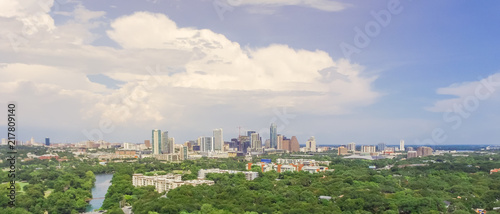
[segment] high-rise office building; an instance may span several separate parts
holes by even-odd
[[[404,140],[400,140],[400,151],[405,151],[405,144]]]
[[[356,144],[353,142],[349,143],[347,145],[347,150],[353,152],[357,151],[356,150]]]
[[[171,137],[172,138],[168,138],[167,150],[167,154],[171,154],[175,153],[175,138]]]
[[[180,152],[180,155],[182,160],[186,160],[188,157],[188,150],[189,150],[187,146],[182,146],[182,148]]]
[[[214,150],[217,151],[223,151],[224,140],[223,139],[223,132],[222,128],[218,128],[220,129],[215,129],[213,130],[214,146]]]
[[[162,132],[161,137],[161,143],[160,150],[160,154],[167,154],[169,150],[169,142],[168,131],[164,131],[166,132]]]
[[[146,147],[146,148],[150,148],[151,147],[151,143],[150,140],[145,140],[144,143]]]
[[[251,141],[250,139],[251,143],[251,147],[253,151],[257,151],[261,150],[262,146],[262,144],[258,133],[251,133]]]
[[[156,130],[152,130],[152,148],[153,154],[161,154],[162,138],[162,134],[161,130],[155,129]]]
[[[315,138],[314,136],[311,136],[306,143],[306,150],[311,152],[315,152],[317,151],[316,147],[316,143]]]
[[[379,143],[377,147],[378,151],[382,151],[382,152],[386,150],[386,146],[387,147],[385,143]]]
[[[48,138],[45,138],[45,146],[50,146],[50,138],[46,137]]]
[[[205,152],[210,152],[214,151],[213,137],[201,137],[199,138],[200,146],[200,151]]]
[[[292,136],[292,137],[290,141],[290,152],[299,152],[300,150],[300,146],[296,137],[297,136]]]
[[[282,144],[282,149],[287,151],[290,152],[290,139],[286,139],[286,137],[283,137]]]
[[[277,148],[277,125],[274,123],[272,123],[270,127],[270,144],[271,148]]]
[[[252,134],[257,132],[255,131],[247,131],[247,136],[250,137],[251,137]]]
[[[279,134],[278,136],[277,134],[277,149],[281,149],[280,150],[284,149],[283,144],[283,135]],[[273,148],[271,144],[270,147],[271,148]]]

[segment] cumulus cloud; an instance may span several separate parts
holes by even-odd
[[[444,95],[452,96],[452,98],[445,99],[437,101],[433,106],[426,108],[428,111],[435,112],[451,112],[456,111],[456,106],[473,105],[470,103],[484,101],[488,100],[492,98],[498,97],[498,90],[500,90],[500,73],[496,73],[478,81],[458,83],[453,84],[447,87],[437,89],[437,94]]]
[[[96,127],[99,120],[111,120],[115,126],[150,128],[161,126],[192,127],[202,114],[228,114],[225,120],[242,113],[248,115],[265,115],[273,108],[286,106],[298,113],[325,115],[347,114],[357,107],[370,105],[381,95],[370,86],[377,76],[363,76],[363,67],[342,59],[333,60],[326,51],[295,49],[283,44],[275,44],[264,47],[244,47],[223,35],[207,29],[185,28],[178,27],[176,23],[163,14],[139,12],[112,20],[107,35],[97,35],[90,30],[103,23],[105,12],[90,11],[78,5],[71,14],[72,20],[46,31],[39,31],[29,37],[18,34],[28,42],[18,46],[17,50],[11,49],[12,41],[6,38],[0,40],[0,74],[1,96],[31,105],[45,103],[37,106],[38,112],[51,112],[54,128],[83,127]],[[86,77],[90,74],[101,74],[124,83],[117,89],[110,89],[103,85],[92,82]],[[121,48],[93,46],[91,42],[98,36],[107,36],[118,44]],[[31,112],[29,123],[40,127],[48,117]],[[12,23],[19,23],[18,13],[4,15]],[[13,25],[7,30],[20,33],[19,29]],[[54,105],[62,106],[63,111],[52,110]],[[67,126],[67,119],[78,122]],[[300,5],[310,1],[299,1]]]

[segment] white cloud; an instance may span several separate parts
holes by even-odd
[[[341,2],[328,0],[227,0],[228,5],[233,6],[254,6],[259,7],[265,13],[269,13],[270,8],[275,8],[283,6],[299,6],[313,8],[319,10],[325,11],[332,12],[340,11],[346,9],[349,5]],[[250,10],[254,12],[260,11],[254,8]]]
[[[496,73],[478,81],[458,83],[453,84],[447,87],[437,89],[437,94],[453,96],[453,98],[446,99],[437,101],[434,106],[426,108],[428,111],[435,112],[447,112],[456,111],[455,108],[457,106],[463,106],[469,102],[474,102],[475,99],[478,102],[485,101],[494,97],[498,97],[498,90],[500,90],[500,73]]]
[[[370,87],[376,77],[365,77],[361,66],[353,64],[345,60],[334,60],[324,51],[295,49],[283,44],[275,44],[265,47],[243,47],[223,35],[207,29],[181,28],[165,15],[146,12],[140,12],[118,18],[110,23],[111,28],[106,34],[120,45],[121,49],[92,46],[91,42],[98,36],[89,31],[102,23],[105,13],[90,11],[78,5],[71,14],[71,20],[48,31],[39,31],[28,37],[21,35],[26,41],[14,52],[11,41],[5,38],[0,41],[0,74],[1,96],[11,99],[17,99],[26,106],[39,104],[36,112],[29,113],[29,124],[40,127],[48,120],[46,115],[38,112],[48,112],[54,115],[50,119],[54,124],[53,128],[84,127],[96,127],[100,119],[110,119],[117,127],[134,127],[145,129],[161,126],[191,127],[200,115],[228,114],[219,121],[228,121],[239,114],[256,115],[272,115],[272,108],[287,106],[292,112],[323,115],[332,115],[350,113],[354,108],[371,104],[381,95]],[[113,90],[89,81],[85,75],[98,73],[125,82],[119,89]],[[15,23],[21,22],[12,16],[6,22]],[[7,30],[20,32],[14,23]],[[54,104],[65,109],[60,111],[54,110]],[[67,120],[77,121],[69,125]]]

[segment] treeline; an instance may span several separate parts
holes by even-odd
[[[474,208],[484,208],[491,211],[493,207],[500,207],[500,173],[489,175],[489,168],[500,167],[500,155],[476,155],[472,154],[468,157],[454,157],[450,155],[411,159],[406,161],[385,160],[373,161],[340,159],[334,156],[330,158],[334,172],[311,174],[306,172],[284,173],[270,172],[260,173],[260,177],[252,181],[247,181],[242,174],[237,175],[225,174],[209,174],[207,178],[216,181],[214,186],[183,186],[170,191],[166,196],[155,192],[152,187],[130,188],[132,171],[125,172],[118,187],[110,197],[117,194],[121,196],[114,200],[112,204],[119,204],[117,199],[122,200],[122,204],[129,204],[133,206],[133,212],[137,214],[168,213],[277,213],[345,213],[349,214],[370,213],[390,213],[399,214],[422,213],[474,213]],[[217,161],[219,166],[235,160],[202,160],[192,162],[186,168],[198,168],[201,164],[210,166]],[[378,170],[368,169],[369,165],[395,164],[390,170]],[[425,163],[429,165],[414,167],[397,167],[413,163]],[[328,196],[332,199],[320,199],[320,196]],[[151,169],[169,171],[162,168]],[[127,191],[120,194],[120,189]]]
[[[84,212],[88,204],[88,200],[92,199],[91,189],[94,185],[95,181],[95,173],[101,173],[109,171],[105,166],[99,165],[97,160],[87,160],[83,161],[75,160],[60,163],[55,160],[43,160],[35,159],[30,161],[20,162],[17,165],[15,178],[16,184],[16,198],[15,209],[8,207],[7,186],[10,179],[7,172],[0,171],[0,179],[4,184],[0,184],[0,213],[17,213],[29,213],[42,214],[47,212],[53,214],[67,214]]]

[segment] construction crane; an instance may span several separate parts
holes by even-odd
[[[239,126],[237,127],[239,131],[239,139],[241,136],[241,128],[243,127]]]

